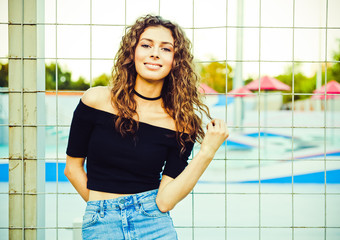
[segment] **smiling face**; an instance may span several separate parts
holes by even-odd
[[[141,35],[138,43],[135,50],[135,59],[134,59],[137,75],[136,81],[144,80],[145,81],[156,81],[163,80],[169,73],[172,67],[174,58],[174,40],[172,34],[170,30],[164,27],[160,26],[153,26],[145,29]]]

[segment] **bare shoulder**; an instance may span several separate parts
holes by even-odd
[[[96,86],[98,87],[93,87],[88,89],[83,95],[82,98],[82,102],[87,105],[94,108],[101,109],[102,109],[110,98],[110,91],[109,87],[103,86]]]

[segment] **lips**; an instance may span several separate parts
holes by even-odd
[[[160,64],[147,62],[143,64],[145,65],[145,66],[150,69],[158,69],[162,67],[162,65]]]

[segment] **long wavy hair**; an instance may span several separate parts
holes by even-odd
[[[204,113],[210,120],[211,118],[208,107],[202,101],[202,96],[198,90],[199,84],[199,77],[195,71],[191,49],[191,43],[181,28],[176,24],[164,19],[159,16],[147,15],[137,19],[133,25],[127,28],[126,33],[123,37],[118,51],[115,57],[115,62],[112,73],[112,104],[117,110],[117,118],[115,122],[115,129],[124,136],[128,134],[134,134],[138,128],[138,122],[133,119],[134,116],[138,115],[136,111],[137,105],[135,100],[133,91],[137,75],[135,67],[134,58],[135,50],[141,35],[147,27],[162,26],[170,30],[174,39],[174,63],[169,75],[165,78],[161,94],[165,111],[173,118],[175,122],[177,139],[181,146],[181,153],[185,152],[185,141],[196,141],[201,142],[204,136],[204,132],[202,126],[202,119]]]

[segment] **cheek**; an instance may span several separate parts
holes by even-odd
[[[141,61],[142,61],[143,58],[142,53],[139,48],[136,48],[134,57],[135,63]]]
[[[174,65],[175,63],[174,56],[168,56],[170,57],[166,58],[166,64],[171,68],[172,68],[176,65]]]
[[[136,49],[134,56],[134,63],[136,71],[139,72],[141,67],[140,64],[141,66],[142,58],[140,53],[141,52]]]
[[[136,50],[134,57],[134,59],[135,63],[140,60],[138,52]]]

